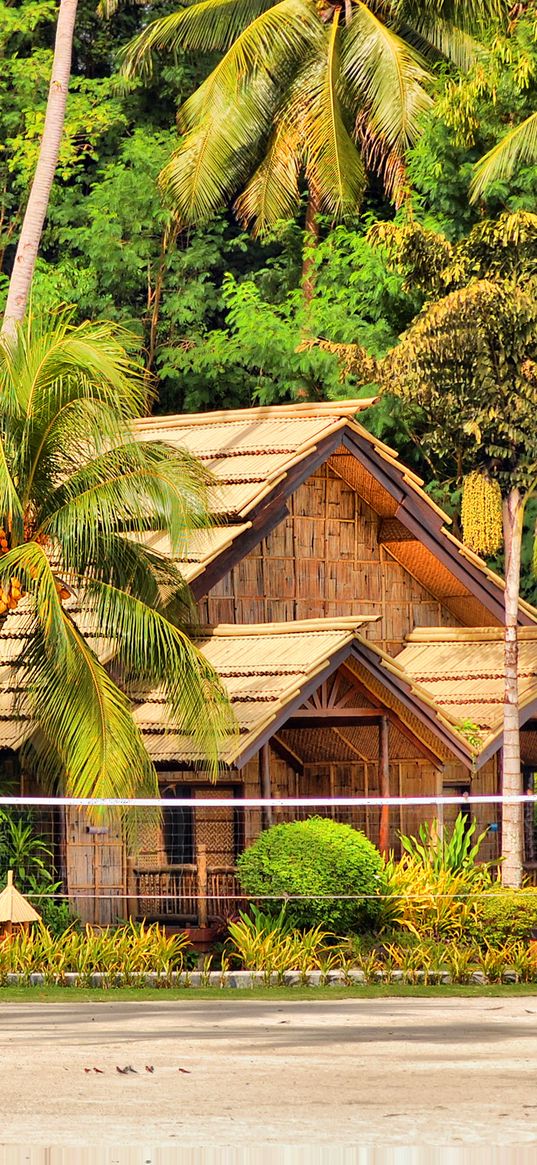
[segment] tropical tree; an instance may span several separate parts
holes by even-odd
[[[62,137],[71,65],[73,39],[78,0],[60,0],[59,4],[52,71],[39,157],[26,208],[16,251],[2,327],[3,332],[10,334],[15,332],[17,322],[23,320],[30,292],[34,270],[59,154]]]
[[[522,791],[520,754],[517,634],[524,507],[537,488],[537,430],[535,424],[537,399],[537,311],[534,285],[520,286],[505,280],[477,279],[426,307],[385,362],[382,375],[385,389],[403,397],[424,444],[433,459],[444,460],[446,446],[456,451],[459,473],[463,475],[462,525],[465,544],[481,555],[492,555],[505,546],[505,603],[503,775],[503,794],[518,796]],[[523,806],[505,803],[502,811],[502,879],[507,886],[521,886],[523,867]]]
[[[11,633],[10,620],[24,612],[24,627],[31,639],[13,660],[14,675],[36,729],[24,750],[44,782],[82,797],[127,797],[157,790],[156,775],[135,722],[128,693],[134,683],[138,692],[159,688],[172,726],[190,735],[215,773],[220,735],[233,726],[227,698],[214,673],[180,625],[188,601],[178,565],[189,531],[208,523],[207,492],[210,482],[204,469],[186,453],[154,441],[136,439],[135,419],[147,409],[146,384],[142,369],[125,352],[125,335],[106,323],[73,325],[65,312],[47,322],[30,318],[0,342],[0,636]],[[151,548],[151,533],[167,533],[171,559]]]
[[[471,190],[471,197],[474,202],[481,198],[494,183],[511,179],[519,167],[537,164],[537,111],[514,127],[490,150],[481,159],[475,167]]]
[[[128,75],[151,72],[154,54],[162,51],[223,52],[222,58],[206,80],[182,106],[177,122],[184,138],[160,177],[183,225],[209,220],[217,209],[239,193],[235,206],[239,218],[259,233],[294,214],[299,204],[303,179],[309,191],[307,223],[312,234],[318,210],[335,217],[357,212],[364,192],[366,168],[378,172],[397,203],[407,194],[404,152],[418,137],[422,115],[429,106],[427,59],[442,53],[464,66],[473,53],[472,36],[480,31],[482,20],[503,18],[511,5],[504,0],[349,0],[224,0],[200,0],[150,24],[127,48],[123,66]]]

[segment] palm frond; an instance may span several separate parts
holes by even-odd
[[[150,76],[153,70],[153,55],[161,53],[176,53],[181,50],[207,53],[227,50],[244,29],[259,16],[275,5],[273,0],[200,0],[200,2],[182,7],[176,11],[151,23],[121,51],[122,71],[128,77],[139,75]]]
[[[131,442],[110,450],[83,466],[47,495],[37,516],[37,535],[58,542],[68,559],[74,563],[94,556],[94,537],[130,532],[167,531],[172,555],[182,556],[189,533],[194,528],[204,528],[210,523],[207,493],[208,480],[203,466],[185,452],[148,442]]]
[[[341,66],[342,84],[348,87],[351,96],[345,103],[351,107],[358,101],[362,115],[366,117],[373,137],[383,141],[389,149],[402,154],[418,137],[422,114],[431,107],[432,102],[424,87],[428,74],[423,58],[361,0],[355,0],[352,24],[345,30]]]
[[[128,355],[128,348],[133,339],[125,329],[111,324],[86,321],[78,325],[72,324],[72,311],[66,310],[48,318],[29,315],[17,331],[16,343],[0,345],[0,393],[10,399],[15,390],[19,407],[28,419],[42,414],[43,408],[49,416],[75,394],[114,402],[117,413],[127,419],[139,416],[148,408],[147,382],[142,364]]]
[[[160,611],[151,608],[134,596],[103,582],[90,580],[85,591],[85,604],[94,614],[100,635],[106,640],[113,640],[116,646],[115,662],[121,667],[127,689],[134,684],[135,693],[143,700],[147,692],[157,688],[160,700],[164,699],[167,708],[166,727],[191,738],[193,750],[206,763],[212,775],[216,776],[222,744],[235,732],[236,726],[228,694],[211,666],[190,638]]]
[[[436,22],[452,26],[471,33],[479,33],[485,26],[506,21],[512,8],[512,0],[392,0],[392,8],[398,18],[406,20],[416,27],[422,22],[427,24],[432,28]]]
[[[19,542],[23,539],[24,525],[24,512],[10,468],[6,454],[6,446],[2,430],[3,426],[0,422],[0,519],[10,531],[14,542]]]
[[[0,583],[6,590],[13,577],[18,578],[34,616],[37,630],[44,638],[47,653],[55,658],[59,664],[65,664],[67,657],[69,645],[64,622],[64,614],[58,591],[57,583],[48,558],[42,545],[34,541],[27,541],[0,556]]]
[[[68,795],[87,798],[127,798],[141,795],[158,796],[158,784],[156,774],[145,747],[141,733],[133,719],[130,701],[113,681],[67,614],[62,611],[67,653],[61,660],[51,648],[50,636],[37,632],[25,666],[31,701],[40,731],[32,746],[38,749],[40,776],[52,787],[60,780]]]
[[[292,218],[300,202],[299,176],[301,158],[304,152],[303,137],[297,124],[291,124],[284,114],[277,123],[268,145],[264,160],[255,172],[243,192],[235,202],[234,209],[242,224],[252,227],[254,236],[262,236],[277,223]]]
[[[292,73],[322,37],[322,28],[314,10],[305,0],[282,0],[276,5],[253,21],[237,39],[207,79],[192,95],[179,112],[178,123],[186,138],[161,174],[161,184],[181,221],[187,224],[205,221],[241,187],[251,175],[252,164],[269,135],[279,103],[281,92]]]
[[[415,44],[416,49],[426,58],[430,58],[432,50],[433,57],[445,58],[450,61],[463,72],[467,72],[475,63],[478,58],[486,57],[486,49],[470,32],[449,22],[437,19],[418,19],[410,32],[403,28],[399,30],[404,39]]]
[[[471,187],[471,201],[475,202],[486,193],[487,188],[493,183],[510,179],[517,167],[527,164],[534,165],[537,161],[537,113],[534,113],[513,129],[476,164]]]
[[[361,156],[345,125],[339,98],[339,15],[335,13],[329,29],[325,33],[325,43],[322,52],[302,71],[293,87],[287,116],[289,123],[299,126],[302,138],[306,146],[305,170],[309,181],[317,193],[322,210],[337,216],[356,212],[364,193],[365,175]]]

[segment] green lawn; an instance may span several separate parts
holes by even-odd
[[[35,1002],[68,1003],[92,1002],[182,1001],[232,999],[243,1001],[247,999],[300,1000],[359,999],[401,997],[421,997],[441,999],[453,997],[492,997],[537,996],[537,984],[416,986],[382,984],[309,988],[305,987],[282,987],[237,989],[212,987],[208,988],[117,988],[39,987],[25,986],[0,988],[0,1003],[18,1002],[31,1003]]]

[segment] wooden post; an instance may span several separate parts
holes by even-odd
[[[437,819],[438,835],[440,840],[443,840],[444,832],[444,805],[440,803],[436,806],[437,812]],[[438,769],[435,774],[436,792],[440,798],[443,794],[443,780],[444,776],[443,769]]]
[[[390,795],[389,750],[389,725],[387,716],[382,716],[379,727],[379,780],[380,796],[387,799]],[[389,839],[390,811],[388,805],[383,805],[380,812],[379,846],[380,851],[387,857],[389,850]]]
[[[138,915],[139,909],[137,886],[137,879],[135,871],[135,859],[133,855],[127,855],[126,868],[127,876],[126,880],[127,898],[127,913],[130,918],[136,919]]]
[[[207,848],[206,844],[199,844],[197,851],[197,881],[198,903],[198,924],[200,928],[204,928],[208,926],[208,881],[207,858]]]
[[[262,798],[270,799],[272,795],[271,786],[270,761],[270,748],[268,743],[262,746],[259,753],[259,767],[260,789]],[[270,827],[273,823],[273,813],[272,806],[264,806],[262,812],[262,827],[265,829]]]

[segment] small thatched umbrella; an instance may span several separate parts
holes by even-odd
[[[0,938],[11,936],[14,928],[28,930],[30,923],[40,921],[40,916],[27,900],[15,887],[13,883],[13,871],[9,870],[7,874],[7,885],[0,894]]]

